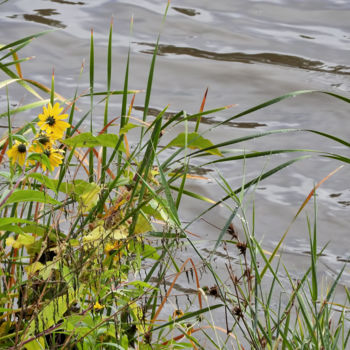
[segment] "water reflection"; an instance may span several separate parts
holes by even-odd
[[[172,45],[159,45],[158,55],[165,55],[169,54],[178,55],[186,55],[198,58],[211,59],[209,60],[224,61],[246,63],[252,64],[253,63],[261,63],[284,66],[314,71],[329,73],[333,73],[345,75],[350,75],[350,67],[342,65],[331,66],[327,66],[324,62],[311,60],[296,56],[283,54],[272,53],[266,52],[254,54],[250,54],[241,52],[221,53],[207,51],[189,47],[180,47]],[[152,47],[152,49],[145,50],[141,50],[142,53],[153,54],[153,49],[155,45],[150,43],[138,42],[137,44],[139,45]]]
[[[226,126],[231,127],[249,129],[253,129],[267,126],[267,124],[254,122],[234,122],[230,121],[225,123]],[[219,121],[212,117],[203,116],[201,119],[201,123],[211,125],[217,124]],[[160,109],[154,108],[149,108],[148,111],[148,115],[156,117],[157,116],[162,112]],[[163,114],[164,118],[169,119],[175,116],[178,113],[172,112],[166,112]],[[144,111],[144,107],[142,106],[133,106],[134,109],[138,111]],[[189,122],[194,121],[192,122],[196,122],[196,119],[191,120],[189,118]],[[178,119],[181,120],[181,118]]]
[[[199,15],[201,13],[199,12],[194,9],[186,8],[177,7],[173,7],[171,8],[178,12],[186,15],[191,16]]]
[[[43,24],[54,27],[63,29],[67,26],[60,21],[49,18],[48,18],[44,15],[40,15],[24,14],[23,17],[26,21],[30,21],[38,23]],[[40,10],[36,10],[34,11],[38,11]]]
[[[50,0],[51,2],[64,4],[73,5],[85,5],[85,3],[80,1],[76,2],[71,1],[59,0]]]

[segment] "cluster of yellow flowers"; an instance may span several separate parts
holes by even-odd
[[[63,150],[56,148],[56,141],[62,138],[67,128],[70,127],[70,124],[62,120],[67,118],[68,114],[62,114],[63,108],[57,103],[52,107],[50,102],[47,107],[43,106],[43,113],[38,115],[39,121],[37,124],[40,129],[39,133],[35,137],[30,146],[27,143],[16,140],[14,144],[8,152],[7,150],[7,154],[10,159],[12,164],[18,163],[22,167],[24,166],[28,152],[43,154],[45,154],[49,161],[50,166],[48,170],[53,171],[55,167],[61,164],[63,159]],[[46,163],[42,161],[41,166],[45,172],[47,168]],[[26,164],[34,164],[34,160],[28,160]]]

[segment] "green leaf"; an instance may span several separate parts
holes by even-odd
[[[144,244],[142,248],[142,253],[143,259],[148,259],[159,260],[160,258],[159,254],[157,252],[156,248],[153,247],[147,244]]]
[[[69,146],[74,147],[95,147],[100,145],[99,143],[96,139],[90,132],[85,132],[87,133],[82,133],[76,136],[70,138],[66,140],[62,140],[62,142]]]
[[[33,174],[29,174],[28,177],[36,179],[39,182],[47,187],[47,188],[52,190],[56,192],[57,193],[56,189],[57,187],[57,180],[53,180],[46,176],[46,175],[39,173],[31,173]]]
[[[119,138],[117,135],[113,134],[101,134],[96,137],[96,139],[100,144],[101,146],[115,148],[119,140]],[[122,144],[119,146],[122,148]],[[123,149],[120,150],[125,150]]]
[[[86,132],[62,141],[65,144],[71,147],[88,147],[90,148],[100,146],[106,147],[110,147],[114,148],[118,142],[119,141],[119,137],[117,135],[113,134],[106,134],[98,135],[97,137],[93,136],[90,132]],[[123,150],[122,144],[121,146],[120,144],[121,150]]]
[[[27,143],[28,142],[26,138],[22,135],[16,134],[17,135],[12,135],[12,137],[13,139],[23,143]]]
[[[27,350],[43,350],[45,347],[45,339],[44,337],[41,337],[34,339],[28,343],[26,343],[25,348]]]
[[[46,193],[34,190],[18,190],[14,192],[13,192],[7,200],[5,204],[6,205],[8,205],[13,203],[24,202],[39,202],[49,204],[58,205],[62,204],[60,202],[54,199],[48,195]]]
[[[42,311],[38,313],[37,322],[32,321],[28,330],[27,337],[28,338],[36,332],[36,331],[41,332],[44,330],[49,328],[55,324],[61,319],[62,319],[69,306],[70,305],[75,302],[75,292],[70,289],[68,293],[52,300],[44,307]]]
[[[42,226],[38,224],[33,223],[32,225],[26,225],[21,227],[22,231],[26,233],[30,233],[39,236],[44,236],[45,234],[48,230],[45,226]]]
[[[0,227],[1,231],[6,231],[13,232],[19,234],[23,232],[23,229],[22,231],[21,227],[14,225],[5,225]]]
[[[9,217],[5,218],[0,218],[0,230],[3,230],[2,227],[5,226],[13,224],[25,223],[30,224],[35,224],[32,221],[15,217]]]
[[[142,125],[132,124],[134,123],[129,123],[127,124],[123,127],[121,128],[119,133],[120,135],[128,133],[128,131],[134,128],[139,127]]]
[[[128,285],[132,285],[141,289],[150,289],[150,290],[155,288],[155,287],[145,282],[138,280],[134,281],[132,281],[127,283]]]
[[[166,148],[171,147],[186,147],[186,143],[188,148],[193,149],[202,149],[200,150],[214,146],[212,142],[209,140],[204,138],[200,135],[198,133],[192,132],[194,133],[185,134],[187,133],[181,133],[166,146]],[[215,155],[222,156],[222,154],[218,148],[212,148],[208,150],[205,152]]]
[[[80,179],[76,180],[74,180],[73,183],[64,183],[65,186],[69,188],[70,192],[72,191],[76,194],[79,195],[83,195],[84,193],[88,193],[94,190],[98,187],[100,190],[100,187],[95,183],[90,183]]]

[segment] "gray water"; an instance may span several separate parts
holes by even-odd
[[[250,0],[178,0],[172,2],[162,32],[150,106],[157,112],[169,104],[169,111],[176,112],[183,109],[190,113],[198,112],[205,89],[209,88],[206,109],[234,104],[238,106],[205,119],[201,131],[205,130],[214,123],[269,99],[291,91],[309,89],[329,91],[349,97],[350,81],[349,29],[350,0],[272,0],[268,1]],[[35,55],[36,59],[23,64],[23,76],[50,85],[51,69],[55,70],[56,91],[66,97],[72,97],[78,84],[84,89],[88,86],[88,71],[90,30],[94,29],[96,90],[105,90],[106,72],[106,56],[109,26],[112,15],[114,20],[113,45],[113,68],[112,89],[122,89],[127,50],[131,44],[130,89],[145,89],[152,54],[166,5],[166,0],[111,1],[11,0],[0,5],[0,31],[2,44],[51,28],[56,30],[33,41],[24,51],[27,56]],[[271,250],[281,237],[313,186],[339,165],[336,161],[315,157],[297,163],[259,184],[247,205],[248,210],[255,203],[255,233],[264,243],[266,249]],[[284,128],[308,128],[330,133],[348,141],[350,105],[322,94],[313,94],[290,99],[244,117],[218,129],[209,136],[214,143],[255,132]],[[349,217],[350,209],[349,166],[345,165],[338,173],[322,185],[318,192],[318,243],[320,247],[330,242],[321,260],[323,272],[331,278],[349,256]],[[192,180],[188,182],[189,189],[217,200],[224,195],[215,181],[217,169],[222,173],[233,189],[241,185],[243,172],[248,179],[287,160],[291,156],[275,156],[247,162],[214,167],[204,174],[209,180]],[[237,149],[258,150],[290,148],[308,148],[349,155],[349,150],[336,143],[307,133],[260,138],[252,142],[236,145]],[[283,245],[285,263],[290,267],[292,275],[298,278],[309,262],[306,214],[313,218],[313,205],[309,204],[298,220],[293,225]],[[210,250],[220,231],[203,221],[198,221],[188,229],[200,236],[203,255]],[[181,212],[184,221],[189,221],[209,205],[186,199]],[[220,207],[204,216],[207,221],[219,227],[223,227],[230,212],[226,207]],[[10,103],[16,105],[34,100],[31,96],[21,88],[12,85],[9,90]],[[110,106],[111,118],[120,114],[120,99],[114,98]],[[134,115],[141,116],[144,94],[137,94]],[[96,110],[94,123],[97,130],[101,127],[104,110]],[[3,88],[0,92],[0,113],[6,110],[6,94]],[[14,123],[22,124],[23,118],[31,119],[32,115],[16,116]],[[218,270],[222,269],[224,260],[217,254],[216,261]],[[350,272],[346,269],[342,281],[345,285],[349,283]],[[80,100],[79,107],[88,111],[89,101]],[[133,35],[128,34],[131,15],[134,19]],[[86,68],[79,82],[79,71],[84,60]]]

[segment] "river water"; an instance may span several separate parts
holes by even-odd
[[[349,29],[350,5],[349,0],[216,0],[177,0],[172,2],[162,31],[150,106],[157,112],[169,104],[169,111],[176,112],[183,109],[190,113],[198,112],[205,89],[209,87],[206,109],[233,104],[239,105],[224,112],[217,113],[204,120],[201,132],[215,123],[266,100],[291,91],[309,89],[329,91],[349,97],[350,83],[350,33]],[[85,60],[85,72],[78,83],[82,89],[88,88],[88,71],[90,30],[94,31],[96,60],[95,65],[96,90],[105,90],[106,72],[106,55],[110,19],[114,19],[112,89],[122,89],[127,50],[131,46],[130,89],[145,89],[152,51],[161,27],[161,21],[166,5],[166,0],[104,0],[77,1],[69,0],[10,0],[0,5],[0,23],[1,43],[5,44],[30,34],[51,28],[56,30],[33,41],[24,51],[26,55],[37,57],[23,65],[24,76],[49,85],[51,72],[54,67],[56,80],[56,91],[67,97],[72,97],[77,86],[81,64]],[[264,243],[264,247],[271,250],[279,240],[313,186],[338,166],[340,162],[318,157],[314,157],[294,164],[259,184],[251,194],[247,205],[248,222],[250,217],[249,208],[255,203],[255,233]],[[215,143],[256,132],[286,128],[308,128],[330,133],[348,141],[350,105],[323,94],[313,94],[293,98],[241,118],[207,135]],[[320,248],[330,242],[321,260],[323,272],[331,277],[349,257],[349,217],[350,209],[349,166],[345,165],[339,172],[323,184],[318,191],[318,243]],[[233,188],[241,186],[243,172],[248,179],[287,160],[290,156],[279,156],[215,166],[204,174],[211,180],[192,180],[188,182],[189,188],[216,200],[224,195],[215,181],[219,170]],[[349,156],[349,149],[307,132],[287,135],[266,137],[234,146],[239,149],[256,150],[303,148],[323,150]],[[284,246],[284,260],[296,278],[302,274],[309,261],[306,213],[313,218],[313,205],[309,204],[287,235]],[[209,251],[219,232],[203,220],[188,228],[201,237],[203,252]],[[188,199],[180,212],[184,221],[189,221],[209,205]],[[205,215],[206,221],[222,228],[230,212],[224,206]],[[14,105],[31,101],[32,97],[21,88],[12,86],[9,90],[10,103]],[[135,103],[135,116],[141,116],[144,95],[138,94]],[[111,115],[116,116],[120,114],[120,98],[111,102]],[[97,129],[101,128],[103,109],[97,110],[94,122]],[[3,88],[0,92],[1,113],[6,110],[6,94]],[[28,114],[15,117],[15,123],[21,124],[21,118],[33,118]],[[347,269],[341,283],[348,284],[350,275]],[[81,100],[79,108],[88,110],[89,102]],[[224,261],[218,254],[216,262],[219,271]],[[130,36],[129,26],[132,15],[134,20],[133,32]]]

